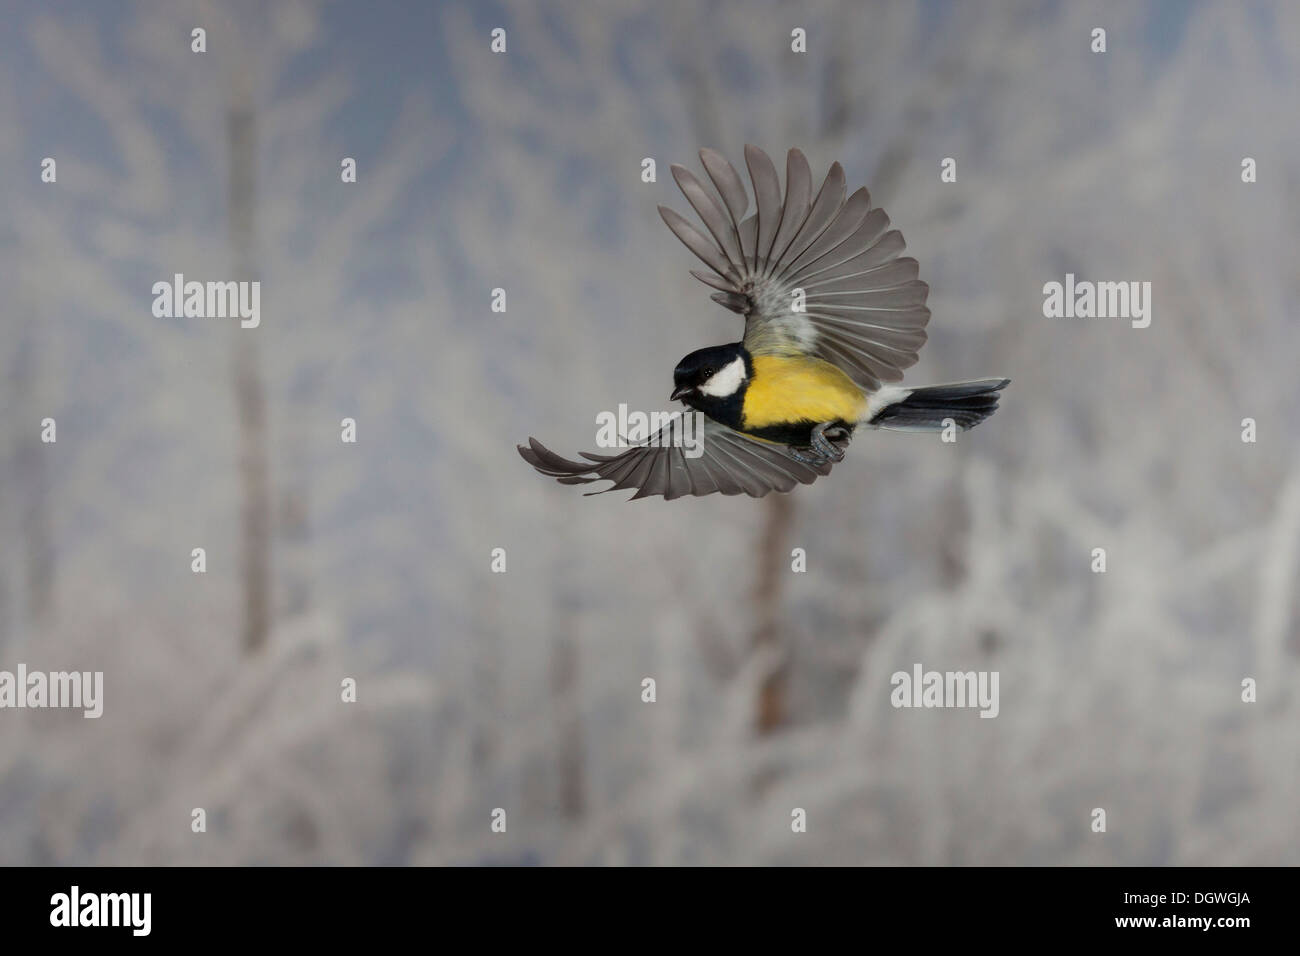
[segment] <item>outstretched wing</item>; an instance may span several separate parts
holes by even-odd
[[[540,473],[557,478],[560,483],[575,484],[609,480],[614,484],[591,494],[621,489],[637,489],[631,500],[660,494],[668,500],[688,495],[701,496],[716,493],[731,495],[744,493],[756,498],[774,491],[789,492],[797,483],[810,484],[819,476],[828,475],[832,466],[805,464],[791,457],[787,446],[752,438],[707,418],[700,436],[702,455],[688,458],[686,448],[671,445],[672,423],[650,442],[611,456],[580,452],[585,461],[572,461],[559,456],[531,437],[528,446],[517,446],[522,457]]]
[[[706,236],[673,210],[659,206],[661,217],[678,238],[714,273],[690,272],[717,291],[712,298],[746,317],[743,345],[753,354],[810,354],[835,364],[868,392],[903,378],[902,371],[915,363],[926,337],[928,285],[917,278],[918,266],[913,258],[898,258],[906,243],[882,209],[872,207],[865,187],[847,199],[843,168],[836,162],[814,199],[809,164],[798,148],[788,152],[785,197],[782,201],[778,172],[765,152],[747,144],[745,155],[755,194],[757,213],[745,220],[749,200],[738,172],[717,151],[701,149],[701,162],[722,199],[722,205],[687,168],[673,164],[673,176],[710,235]]]

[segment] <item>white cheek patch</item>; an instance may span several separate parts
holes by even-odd
[[[743,356],[737,356],[734,360],[715,373],[707,380],[699,386],[699,390],[702,394],[714,397],[726,397],[736,393],[745,378],[745,365]]]

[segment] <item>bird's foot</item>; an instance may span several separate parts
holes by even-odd
[[[818,466],[830,463],[839,463],[845,458],[845,452],[837,443],[847,444],[851,437],[851,429],[834,422],[823,422],[815,426],[811,431],[810,445],[806,448],[793,447],[789,449],[791,457],[805,464]]]

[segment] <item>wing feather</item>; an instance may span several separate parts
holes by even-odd
[[[832,166],[802,226],[782,253],[778,267],[774,274],[778,278],[807,249],[817,240],[830,225],[843,207],[846,190],[845,174],[842,167],[837,161]]]
[[[775,166],[767,154],[751,145],[746,145],[744,152],[747,166],[754,187],[757,210],[756,217],[756,238],[753,268],[758,271],[765,267],[767,256],[780,223],[782,210],[780,182]]]
[[[814,199],[808,159],[796,148],[787,153],[784,200],[774,164],[763,150],[746,145],[745,158],[753,186],[756,212],[746,220],[749,200],[737,170],[714,150],[701,150],[701,162],[721,198],[721,204],[689,170],[674,165],[673,175],[707,230],[707,236],[671,210],[660,207],[661,215],[677,237],[717,275],[692,270],[692,274],[719,292],[714,300],[746,316],[744,344],[753,354],[810,354],[836,364],[868,392],[902,378],[903,371],[915,363],[926,338],[928,285],[919,279],[919,267],[913,258],[900,258],[906,244],[883,210],[872,207],[868,189],[860,188],[847,199],[844,169],[834,162]],[[795,313],[795,289],[803,289],[804,309]]]
[[[702,282],[711,287],[720,291],[727,292],[739,292],[740,288],[735,283],[728,279],[691,269],[690,274]]]
[[[864,186],[853,194],[819,236],[784,268],[783,276],[795,276],[804,268],[815,263],[854,234],[870,211],[870,198],[867,190]]]
[[[809,282],[803,282],[803,287],[807,290],[816,290],[819,295],[825,296],[845,292],[855,292],[865,278],[881,288],[889,288],[917,278],[919,274],[919,265],[915,259],[909,258],[895,259],[866,273],[856,273],[840,277],[822,278]]]
[[[539,472],[565,484],[583,484],[607,480],[611,485],[591,494],[617,490],[637,489],[631,500],[658,495],[671,499],[688,495],[701,496],[715,493],[761,497],[773,491],[789,491],[798,483],[808,484],[830,472],[831,464],[812,466],[793,459],[787,446],[750,437],[706,418],[702,435],[702,454],[695,458],[687,457],[683,448],[668,443],[673,425],[667,426],[651,443],[635,446],[612,456],[581,452],[586,461],[572,461],[561,457],[531,437],[527,446],[517,446],[521,456]]]
[[[729,221],[728,215],[704,186],[687,168],[674,163],[671,167],[672,174],[679,187],[733,267],[737,269],[744,262],[734,224]]]
[[[806,278],[813,278],[849,261],[872,247],[889,226],[889,217],[881,209],[870,209],[853,232],[832,248],[828,249],[814,259],[810,259],[790,273],[791,281],[803,283]]]
[[[864,276],[868,272],[888,263],[900,254],[905,247],[901,234],[895,229],[884,235],[875,243],[860,253],[834,266],[828,267],[823,271],[819,270],[811,272],[804,278],[841,278],[851,276]]]
[[[806,220],[810,206],[812,177],[808,162],[801,150],[791,149],[787,155],[787,191],[779,228],[767,255],[765,274],[770,274],[785,249]]]
[[[720,277],[738,279],[736,271],[724,254],[711,243],[683,217],[674,211],[663,206],[658,206],[661,217],[678,238],[707,265],[715,271]]]
[[[739,227],[748,209],[749,200],[742,180],[730,163],[719,152],[704,147],[699,154],[706,171],[722,198],[731,219],[732,228],[736,231],[736,239],[740,241]],[[741,243],[741,263],[752,257],[752,250]]]

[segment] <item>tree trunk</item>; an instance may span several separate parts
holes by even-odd
[[[773,667],[763,678],[757,697],[755,715],[757,732],[761,735],[770,734],[786,722],[788,711],[787,704],[788,664],[780,620],[781,592],[787,567],[786,543],[793,520],[794,505],[790,495],[772,494],[766,500],[764,526],[759,545],[758,570],[755,586],[756,623],[751,644],[754,650],[773,652]]]
[[[243,596],[242,649],[247,654],[255,653],[265,645],[270,623],[270,583],[271,506],[266,445],[266,402],[252,330],[237,329],[234,348],[233,379],[239,426],[239,464],[242,504],[242,538],[241,573]],[[255,190],[255,120],[250,96],[239,86],[229,115],[228,132],[230,150],[229,223],[233,267],[238,281],[253,281],[253,265]]]

